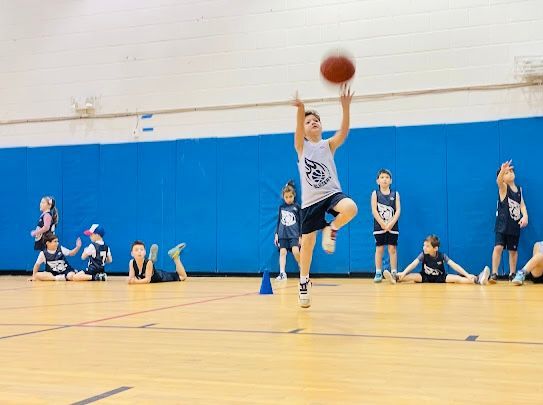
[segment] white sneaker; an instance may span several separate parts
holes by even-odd
[[[284,272],[280,272],[278,276],[276,278],[277,281],[280,281],[287,280],[287,274]]]
[[[383,272],[384,278],[392,284],[396,284],[397,282],[396,276],[395,272],[394,274],[387,270],[384,270]]]
[[[101,277],[101,281],[107,281],[107,279],[108,277],[106,273],[102,273]]]
[[[307,282],[302,284],[301,282],[299,285],[299,303],[302,308],[307,308],[311,306],[310,292],[311,286],[311,282],[309,279]]]
[[[490,274],[490,270],[488,266],[485,266],[482,272],[478,275],[477,280],[477,284],[483,285],[487,285],[488,283],[489,278]]]
[[[325,252],[329,254],[331,254],[335,252],[337,230],[332,230],[331,226],[326,226],[322,231],[322,247]]]

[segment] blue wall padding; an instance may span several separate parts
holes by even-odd
[[[349,194],[357,204],[359,213],[350,226],[350,271],[355,272],[363,272],[374,267],[374,255],[370,253],[375,251],[375,242],[373,236],[373,217],[371,211],[371,192],[377,189],[376,176],[379,169],[386,168],[392,171],[393,177],[393,190],[396,185],[396,162],[395,127],[383,127],[381,128],[355,129],[351,131],[347,146],[349,157]]]
[[[95,220],[99,216],[98,205],[98,198],[100,190],[100,145],[79,145],[77,146],[66,146],[61,148],[62,160],[62,179],[63,201],[61,214],[62,234],[61,244],[70,249],[74,247],[77,237],[81,237],[83,243],[89,241],[82,234]],[[83,269],[86,263],[81,260],[81,250],[77,255],[69,259],[70,264],[77,269]]]
[[[60,225],[57,230],[61,243],[71,248],[79,235],[87,245],[90,240],[81,234],[91,223],[101,223],[106,229],[106,241],[112,249],[114,260],[108,271],[126,273],[132,240],[142,239],[149,247],[153,242],[160,245],[158,266],[171,271],[174,267],[166,251],[178,242],[186,241],[188,246],[182,257],[188,272],[255,273],[265,270],[278,272],[278,254],[273,238],[282,188],[291,177],[300,189],[292,133],[248,137],[191,139],[163,142],[0,149],[0,160],[3,165],[5,187],[9,194],[0,213],[0,239],[14,253],[0,257],[0,271],[30,269],[36,258],[30,233],[39,217],[39,201],[43,195],[54,195],[60,212]],[[522,266],[531,254],[533,242],[543,239],[543,178],[540,174],[543,121],[542,117],[466,124],[353,129],[344,145],[336,152],[336,162],[344,192],[358,204],[359,214],[351,224],[339,232],[336,254],[324,255],[318,236],[312,267],[312,273],[345,274],[353,272],[373,272],[375,245],[372,233],[371,192],[376,189],[376,173],[382,166],[393,171],[393,186],[401,195],[402,210],[398,251],[400,269],[413,260],[421,250],[424,237],[433,232],[441,238],[443,251],[474,274],[490,263],[494,240],[494,226],[497,191],[495,175],[500,163],[511,158],[517,171],[517,183],[522,186],[529,213],[529,226],[521,234],[518,267]],[[286,270],[294,273],[297,267],[290,254]],[[85,266],[79,256],[70,261],[77,269]],[[505,253],[500,272],[508,272],[508,261]]]
[[[144,235],[138,234],[138,213],[137,208],[140,203],[137,198],[136,189],[138,182],[138,144],[120,144],[100,145],[100,180],[99,184],[100,190],[98,198],[99,213],[88,226],[94,223],[98,223],[105,227],[106,233],[104,238],[111,250],[114,262],[109,266],[120,271],[127,271],[127,264],[130,258],[130,244],[139,237],[143,238],[144,242],[148,242]],[[88,237],[83,237],[85,247],[90,242]]]
[[[33,243],[34,239],[30,235],[30,231],[35,228],[35,222],[30,221],[25,221],[23,215],[25,211],[28,193],[26,181],[27,171],[26,163],[27,161],[27,148],[14,148],[10,149],[0,149],[0,161],[2,164],[2,188],[4,192],[2,194],[2,209],[0,209],[0,222],[1,226],[0,239],[0,243],[4,248],[4,254],[0,255],[0,269],[18,268],[27,261],[27,246]],[[37,204],[35,221],[39,218],[39,199]]]
[[[259,137],[243,137],[239,138],[218,139],[217,144],[217,267],[220,271],[231,272],[257,272],[259,267],[259,206],[260,202],[258,169],[259,147]],[[205,215],[205,202],[202,206],[203,215]]]
[[[295,181],[297,192],[296,200],[300,205],[301,190],[297,168],[297,155],[294,148],[293,134],[281,134],[270,136],[259,136],[259,176],[260,182],[259,193],[260,206],[259,213],[259,270],[278,271],[278,262],[279,258],[278,251],[274,244],[274,234],[276,226],[279,206],[283,203],[281,196],[281,191],[285,184],[291,179]],[[287,272],[295,272],[297,267],[292,255],[287,254]]]
[[[499,136],[496,122],[484,123],[449,125],[445,126],[447,141],[447,184],[448,228],[449,248],[447,252],[452,259],[473,273],[477,273],[486,265],[491,265],[490,258],[494,244],[494,232],[497,189],[495,172],[498,166]]]
[[[177,141],[176,156],[177,165],[176,174],[175,239],[174,243],[183,241],[187,241],[187,248],[183,253],[182,258],[188,272],[217,272],[217,266],[217,139],[211,138],[191,139]],[[241,201],[243,198],[243,187],[239,187]],[[236,230],[231,237],[236,237],[238,230]]]
[[[138,144],[137,159],[137,192],[135,193],[136,205],[137,231],[135,238],[145,241],[148,253],[151,244],[155,243],[159,245],[159,255],[156,267],[166,270],[173,270],[174,266],[172,261],[167,257],[167,250],[175,244],[175,209],[176,187],[176,141],[169,142],[147,142]]]
[[[396,129],[396,171],[394,175],[402,206],[400,221],[401,229],[398,248],[399,267],[403,267],[412,261],[422,250],[423,239],[429,234],[434,233],[440,237],[442,251],[448,252],[448,234],[446,164],[446,137],[444,125],[432,125],[420,127],[400,127]]]

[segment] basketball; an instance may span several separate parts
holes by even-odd
[[[339,84],[349,80],[355,75],[355,64],[353,60],[345,55],[333,55],[325,58],[321,64],[320,71],[325,80],[335,84]]]

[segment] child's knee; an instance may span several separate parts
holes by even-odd
[[[388,250],[389,254],[395,254],[397,249],[395,245],[388,245]]]
[[[376,246],[376,253],[379,254],[383,254],[384,252],[384,246]]]
[[[287,249],[285,248],[281,248],[279,254],[280,252],[280,256],[282,257],[285,257],[287,254]]]
[[[504,246],[502,245],[495,245],[494,248],[494,252],[498,252],[499,253],[503,252],[504,248]]]

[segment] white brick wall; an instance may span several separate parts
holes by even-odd
[[[211,0],[207,1],[187,0],[6,0],[0,3],[0,120],[72,115],[71,97],[98,97],[98,113],[265,102],[287,100],[298,89],[302,97],[316,98],[333,96],[337,89],[322,82],[319,76],[319,61],[325,53],[338,47],[346,49],[356,57],[358,70],[353,85],[358,94],[366,94],[509,82],[515,81],[513,60],[516,55],[543,55],[543,0]],[[352,126],[397,125],[490,120],[508,117],[543,115],[543,89],[533,88],[480,93],[456,93],[359,102],[352,106]],[[207,136],[230,136],[293,131],[294,114],[292,107],[279,107],[156,116],[151,123],[157,129],[151,134],[139,134],[139,139],[165,139]],[[128,118],[0,126],[0,146],[37,145],[132,141],[136,120]],[[338,105],[319,105],[327,130],[338,126],[340,118]]]

